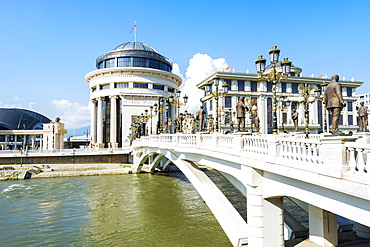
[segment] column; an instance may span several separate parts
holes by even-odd
[[[330,212],[314,206],[309,204],[309,240],[321,246],[326,246],[328,247],[333,246],[333,247],[338,245],[338,241],[337,224],[336,215]]]
[[[90,130],[91,140],[91,144],[94,145],[96,144],[96,125],[97,121],[96,104],[97,101],[94,99],[91,100],[92,105],[91,114],[91,125]]]
[[[274,246],[285,246],[284,235],[284,225],[283,214],[284,210],[282,197],[266,199],[263,198],[263,172],[255,169],[250,169],[248,172],[247,201],[248,242],[248,246],[271,246],[272,242]]]
[[[101,97],[99,98],[98,99],[97,119],[97,140],[96,144],[97,144],[99,148],[103,146],[103,99],[105,98]]]
[[[31,149],[34,150],[35,148],[35,135],[31,135]]]
[[[17,138],[18,140],[17,135],[14,135],[14,141],[13,150],[16,150],[17,148]]]
[[[116,148],[118,147],[117,138],[116,139],[117,135],[117,96],[111,96],[111,103],[110,122],[110,139],[111,147],[115,149]]]
[[[8,135],[5,135],[5,143],[4,150],[7,150],[7,146],[8,144],[7,143],[8,139]]]

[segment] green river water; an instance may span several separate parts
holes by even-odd
[[[130,246],[231,246],[227,237],[205,203],[191,184],[182,173],[168,173],[166,174],[139,174],[39,179],[0,182],[0,246]]]

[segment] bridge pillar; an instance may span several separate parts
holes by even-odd
[[[283,201],[282,197],[276,198],[264,199],[262,191],[262,175],[260,171],[251,169],[251,178],[250,183],[247,189],[247,211],[248,233],[248,246],[271,246],[271,243],[274,243],[274,246],[285,246],[284,235],[283,210]]]
[[[321,246],[328,247],[333,247],[338,245],[337,221],[336,215],[330,212],[314,206],[309,204],[309,239],[313,242]]]

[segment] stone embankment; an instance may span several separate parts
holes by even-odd
[[[0,181],[9,180],[19,180],[33,178],[49,178],[62,177],[85,176],[109,175],[126,174],[131,173],[131,169],[129,164],[45,164],[43,165],[32,166],[24,165],[22,166],[18,165],[6,166],[0,167]]]

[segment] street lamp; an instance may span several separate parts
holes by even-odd
[[[213,83],[212,82],[206,85],[205,86],[205,91],[215,98],[216,102],[216,106],[215,125],[215,131],[218,132],[220,131],[219,120],[219,97],[225,97],[228,91],[228,85],[229,84],[225,83],[222,85],[222,89],[223,90],[219,91],[219,85],[220,79],[218,78],[214,78]],[[210,93],[212,84],[213,85],[215,86],[215,92],[211,93]]]
[[[185,106],[187,104],[188,100],[188,96],[186,95],[183,96],[183,104],[180,100],[181,92],[178,88],[176,91],[176,99],[173,98],[175,97],[171,94],[169,97],[169,101],[171,105],[172,104],[176,105],[177,111],[174,118],[176,120],[181,121],[180,116],[180,106],[183,105]],[[179,127],[179,132],[181,132],[180,128]]]
[[[327,82],[323,82],[321,85],[321,89],[316,89],[315,91],[315,95],[316,97],[321,99],[322,100],[324,115],[324,125],[323,132],[326,133],[327,133],[327,110],[326,105],[324,100],[325,96],[325,91],[328,84]]]
[[[312,94],[313,89],[312,85],[308,85],[307,83],[304,83],[303,87],[300,87],[299,90],[301,92],[300,103],[304,103],[305,113],[305,131],[306,139],[308,139],[309,131],[309,104],[314,102],[315,100],[315,95]],[[318,94],[318,93],[315,89],[315,94],[319,95]]]
[[[287,119],[285,119],[283,114],[287,112],[286,111],[290,106],[291,102],[287,100],[285,96],[280,96],[279,99],[280,104],[279,108],[281,109],[281,120],[282,130],[283,134],[285,131],[284,127],[285,121]]]
[[[272,90],[273,92],[273,114],[272,118],[273,128],[273,134],[278,134],[277,125],[277,106],[276,89],[276,85],[282,81],[287,79],[290,73],[292,62],[289,61],[288,58],[284,58],[284,61],[281,62],[282,74],[276,72],[276,66],[279,61],[280,48],[278,50],[277,46],[273,46],[273,47],[269,52],[272,69],[266,75],[264,73],[266,66],[266,59],[264,59],[262,55],[255,61],[256,67],[258,73],[258,77],[266,80],[271,82],[273,86]]]

